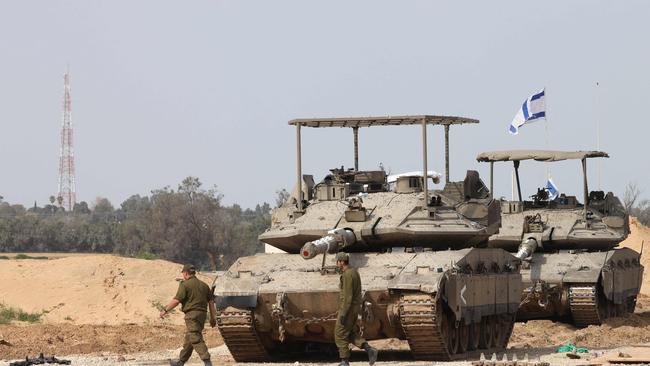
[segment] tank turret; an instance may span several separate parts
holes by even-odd
[[[524,280],[524,292],[522,296],[522,306],[518,314],[519,319],[546,318],[563,318],[579,326],[598,324],[610,316],[620,315],[633,311],[640,288],[643,268],[639,260],[640,254],[627,248],[617,249],[617,245],[626,238],[629,232],[629,219],[619,199],[612,192],[589,191],[587,179],[587,160],[593,158],[609,158],[607,153],[599,151],[512,150],[481,153],[477,157],[477,161],[490,163],[490,182],[494,182],[492,174],[494,162],[512,161],[516,179],[517,200],[501,200],[501,229],[489,238],[489,246],[512,251],[520,259],[525,260],[522,272]],[[566,160],[580,160],[583,179],[582,203],[574,196],[558,192],[551,179],[547,187],[537,188],[529,200],[523,199],[519,176],[521,161],[533,160],[551,163]]]

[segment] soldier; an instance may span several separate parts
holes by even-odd
[[[339,366],[349,366],[350,349],[349,344],[351,343],[367,352],[370,365],[373,365],[377,359],[378,351],[372,347],[362,338],[356,325],[357,319],[362,306],[361,289],[361,281],[357,270],[349,266],[349,254],[341,252],[336,254],[336,264],[340,271],[340,290],[338,306],[338,314],[335,329],[335,343],[339,350],[339,354],[341,359]]]
[[[160,314],[160,318],[164,318],[166,314],[179,304],[183,305],[181,309],[185,314],[186,331],[184,343],[178,361],[170,361],[170,365],[175,366],[183,366],[188,360],[194,350],[198,353],[205,366],[212,366],[209,353],[202,334],[207,316],[206,308],[209,308],[210,314],[210,323],[211,327],[216,327],[216,311],[212,293],[208,285],[195,277],[196,271],[194,266],[190,264],[185,264],[182,270],[183,281],[179,284],[178,292]]]

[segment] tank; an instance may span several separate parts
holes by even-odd
[[[490,163],[491,183],[494,161],[513,161],[518,200],[501,200],[501,229],[489,238],[489,246],[510,251],[523,260],[522,273],[524,284],[521,306],[517,316],[521,320],[540,318],[560,318],[580,327],[601,323],[609,317],[633,312],[641,284],[643,267],[640,263],[640,253],[628,248],[616,248],[629,235],[629,219],[619,199],[611,192],[589,191],[587,179],[587,158],[608,158],[609,154],[599,151],[578,151],[514,150],[481,153],[476,160]],[[528,201],[522,198],[519,176],[520,163],[527,160],[535,160],[549,163],[566,160],[580,160],[583,177],[583,191],[582,204],[576,197],[559,193],[550,179],[546,186],[535,190]]]
[[[445,183],[442,189],[428,189],[430,183],[439,183],[440,176],[427,168],[427,125],[443,125],[445,132],[445,146],[448,151],[450,125],[479,122],[468,118],[432,116],[294,119],[288,123],[297,129],[297,182],[291,198],[273,212],[271,227],[259,237],[261,241],[288,252],[283,254],[262,254],[240,258],[214,282],[214,292],[218,310],[217,324],[225,343],[236,361],[267,361],[296,352],[303,356],[306,350],[333,350],[339,283],[334,258],[338,251],[350,252],[350,265],[358,269],[362,282],[363,307],[357,325],[367,340],[394,338],[407,340],[414,358],[426,360],[445,360],[465,357],[472,350],[497,351],[505,347],[511,333],[521,294],[520,259],[500,248],[487,248],[488,238],[499,230],[499,202],[494,201],[476,171],[468,171],[463,181],[449,182],[449,155],[445,153]],[[383,169],[358,170],[358,134],[361,127],[418,125],[422,128],[422,171],[389,175]],[[301,128],[331,127],[352,128],[354,144],[354,168],[335,167],[316,185],[312,175],[302,174],[301,149]]]

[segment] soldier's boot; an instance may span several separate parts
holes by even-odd
[[[369,360],[369,363],[371,366],[374,365],[377,360],[378,354],[378,350],[375,348],[371,346],[366,342],[363,345],[363,349],[367,352]]]
[[[170,360],[170,366],[184,366],[185,362],[180,360]]]
[[[341,359],[341,361],[339,365],[337,366],[350,366],[350,365],[347,359]]]
[[[206,359],[208,360],[203,360],[204,364],[204,366],[213,366],[210,359]]]

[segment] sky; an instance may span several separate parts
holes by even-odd
[[[63,72],[70,67],[78,201],[107,197],[116,206],[133,194],[145,195],[164,186],[176,187],[186,176],[198,176],[207,188],[215,185],[227,203],[250,207],[263,201],[273,203],[276,190],[295,186],[295,129],[286,124],[292,118],[404,115],[454,115],[480,119],[480,124],[451,128],[451,180],[462,180],[467,169],[478,170],[487,183],[489,167],[474,160],[481,151],[527,148],[573,150],[599,147],[612,157],[589,163],[589,187],[622,194],[630,181],[642,188],[642,198],[650,198],[650,165],[646,153],[650,138],[650,124],[644,110],[650,100],[650,49],[648,45],[650,1],[616,1],[326,1],[16,1],[0,0],[0,167],[0,194],[8,202],[43,205],[56,193],[63,94]],[[360,133],[360,169],[373,170],[381,163],[392,172],[421,170],[420,129],[415,126],[362,129]],[[349,129],[303,129],[303,171],[319,180],[333,167],[353,165],[352,134]],[[579,160],[552,164],[522,162],[521,175],[525,197],[545,185],[547,168],[561,192],[581,195],[581,173]],[[526,97],[546,87],[548,121],[524,126],[516,137],[507,134],[507,127]],[[442,128],[429,127],[429,168],[444,173]],[[501,163],[495,169],[495,195],[511,196],[510,164]]]

